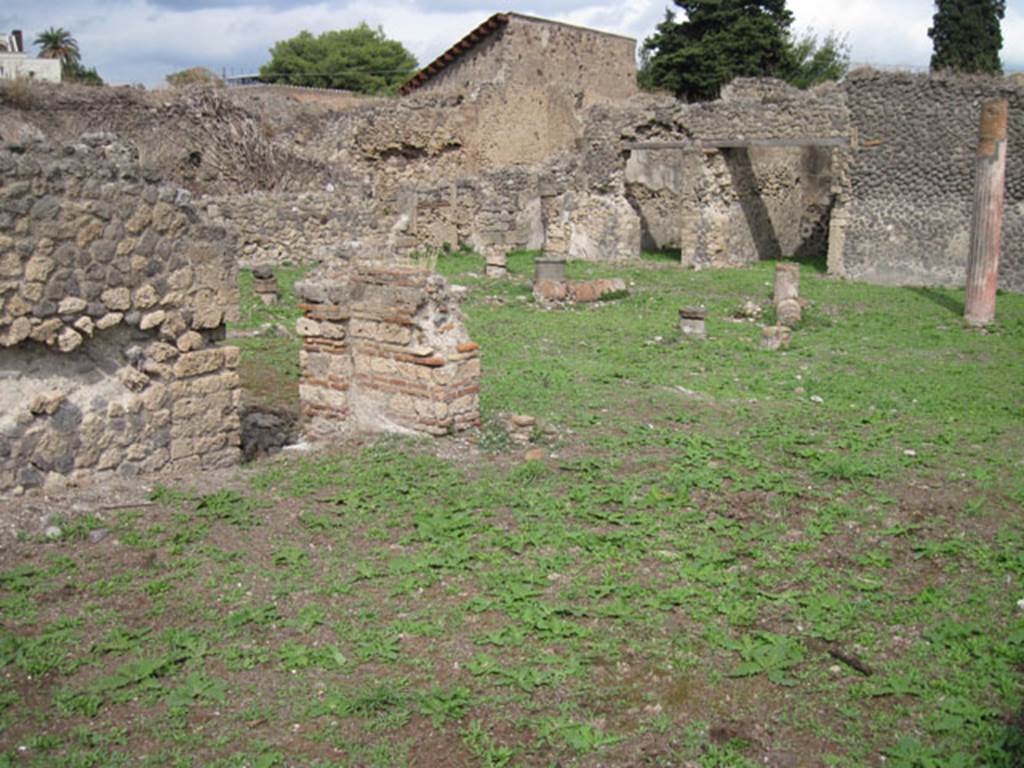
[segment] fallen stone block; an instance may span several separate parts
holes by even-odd
[[[702,339],[706,338],[706,310],[702,307],[683,307],[678,310],[679,318],[679,329],[683,336],[693,338]]]
[[[771,350],[787,349],[791,341],[791,331],[789,327],[781,325],[763,327],[762,331],[761,346],[766,349]]]

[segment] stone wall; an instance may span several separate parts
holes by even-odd
[[[530,83],[492,78],[467,94],[439,93],[360,101],[338,110],[292,103],[271,93],[248,96],[198,91],[141,94],[131,89],[103,89],[103,94],[47,89],[25,110],[0,103],[0,136],[65,135],[84,123],[115,126],[139,144],[141,153],[184,187],[214,195],[203,199],[203,209],[240,235],[243,262],[316,262],[380,246],[400,253],[464,242],[486,253],[544,246],[551,255],[591,259],[634,258],[642,248],[679,248],[682,262],[697,267],[738,264],[779,256],[818,257],[827,248],[833,273],[863,279],[901,283],[962,283],[969,231],[978,107],[984,97],[1005,93],[1011,100],[1010,143],[1001,286],[1022,291],[1022,208],[1021,91],[1012,81],[855,72],[846,83],[799,91],[776,81],[737,80],[714,102],[686,105],[670,97],[639,94],[625,100],[576,99],[572,78],[556,99],[538,90],[535,70]],[[511,22],[505,33],[531,35],[575,34],[574,28],[524,21],[521,29]],[[809,146],[781,146],[805,139]],[[592,33],[610,44],[619,39]]]
[[[422,92],[455,93],[468,94],[484,83],[500,84],[506,87],[535,91],[543,87],[552,87],[579,95],[579,107],[602,101],[622,101],[637,93],[636,76],[636,41],[630,38],[525,15],[510,13],[501,15],[508,20],[417,88]]]
[[[75,143],[84,132],[110,132],[137,149],[142,165],[159,171],[165,181],[186,188],[194,194],[239,194],[256,189],[297,191],[332,180],[321,156],[304,150],[322,130],[324,119],[315,106],[302,107],[285,99],[249,96],[227,88],[196,87],[150,91],[127,86],[98,88],[65,83],[59,86],[33,83],[25,98],[13,103],[0,98],[0,141],[18,141],[32,136],[56,143]]]
[[[687,211],[696,211],[699,207],[699,183],[704,174],[704,153],[675,148],[659,149],[635,149],[630,151],[625,166],[626,195],[641,220],[641,246],[644,250],[683,249],[682,233],[684,217]],[[687,242],[691,249],[696,242]]]
[[[399,175],[387,162],[378,166],[374,187],[378,198],[384,189],[401,190],[388,205],[378,204],[382,231],[390,231],[386,246],[400,252],[465,242],[485,254],[542,247],[551,256],[588,260],[620,260],[638,257],[642,249],[679,248],[683,263],[698,266],[740,264],[781,255],[823,256],[835,182],[832,175],[833,150],[814,146],[756,147],[749,149],[708,149],[701,142],[722,140],[848,142],[843,93],[831,85],[806,93],[773,81],[738,81],[718,103],[686,105],[667,97],[638,96],[625,104],[601,105],[578,112],[578,138],[542,163],[470,172],[456,161],[466,146],[449,138],[450,153],[438,152],[418,139],[408,142],[409,167],[421,166],[423,173]],[[446,125],[453,130],[459,121],[452,117]],[[453,111],[463,110],[466,104],[452,104]]]
[[[862,69],[850,74],[845,86],[856,143],[850,157],[848,188],[836,213],[845,234],[843,246],[832,248],[829,272],[872,282],[921,285],[964,285],[974,188],[974,165],[981,103],[988,98],[1004,97],[1010,100],[1009,134],[1000,282],[1000,288],[1024,292],[1024,87],[1004,78],[935,76],[885,73]]]
[[[695,211],[685,209],[680,236],[683,263],[693,266],[738,266],[760,260],[774,260],[782,258],[822,259],[826,256],[830,215],[833,203],[833,150],[821,148],[754,148],[722,149],[706,155],[697,194],[698,206]]]
[[[738,78],[723,90],[721,98],[715,101],[682,105],[678,108],[680,116],[691,135],[704,139],[739,138],[754,140],[787,139],[814,137],[821,139],[847,139],[849,135],[849,114],[843,89],[835,83],[825,83],[808,90],[800,90],[779,80],[768,78]]]
[[[696,267],[739,265],[782,256],[823,257],[826,251],[829,215],[836,190],[836,168],[842,164],[841,146],[849,142],[849,122],[844,93],[831,83],[803,92],[775,80],[738,79],[725,89],[719,101],[691,104],[660,100],[635,101],[618,115],[608,114],[587,130],[591,145],[604,143],[620,147],[625,157],[625,195],[639,216],[644,249],[680,248],[682,263]]]
[[[313,440],[353,431],[377,431],[442,435],[478,425],[480,364],[478,346],[471,342],[462,323],[456,300],[443,278],[414,267],[362,263],[345,272],[327,271],[297,284],[296,290],[303,300],[304,317],[297,322],[297,331],[304,339],[301,361],[300,400],[307,433]]]
[[[205,197],[200,202],[206,216],[213,222],[232,227],[238,238],[239,266],[246,267],[262,264],[314,264],[327,261],[346,253],[353,243],[375,231],[377,224],[388,218],[379,208],[370,191],[357,184],[347,186],[330,184],[329,189],[296,193],[255,192],[244,195]]]
[[[666,97],[639,95],[622,104],[569,105],[565,124],[535,118],[508,103],[521,83],[486,83],[465,98],[413,96],[395,103],[373,102],[339,115],[326,133],[336,149],[322,145],[332,164],[345,167],[352,183],[332,182],[338,192],[297,195],[258,194],[230,200],[216,199],[217,211],[239,228],[245,262],[321,261],[341,244],[388,248],[399,253],[466,243],[485,254],[543,247],[550,255],[591,260],[635,259],[642,249],[680,248],[683,263],[698,266],[737,264],[784,255],[822,255],[833,194],[832,151],[808,147],[709,150],[700,143],[728,138],[753,141],[848,140],[848,117],[842,91],[829,85],[804,93],[776,81],[739,80],[717,102],[687,105]]]
[[[540,249],[544,242],[544,227],[542,219],[539,188],[540,178],[536,171],[518,168],[484,173],[475,178],[463,178],[441,184],[418,187],[410,201],[408,227],[404,230],[407,238],[397,243],[400,251],[440,247],[444,245],[468,244],[484,255],[497,250],[503,254],[509,251]]]
[[[259,193],[211,200],[214,212],[239,228],[244,263],[324,261],[347,244],[350,251],[381,246],[399,253],[467,243],[488,256],[513,250],[545,248],[551,255],[592,260],[636,258],[642,249],[680,248],[683,262],[697,266],[747,263],[760,258],[824,251],[824,235],[833,193],[829,152],[797,148],[703,151],[699,141],[733,137],[755,139],[842,139],[847,123],[842,92],[830,85],[806,94],[774,81],[737,81],[717,103],[686,105],[667,97],[637,96],[625,103],[567,106],[565,125],[509,105],[521,82],[485,83],[467,97],[415,96],[396,102],[371,102],[337,115],[319,143],[333,167],[345,168],[346,182],[337,169],[330,194],[322,189],[301,194]],[[531,34],[545,27],[530,22],[524,29]]]
[[[55,145],[39,142],[0,148],[0,493],[100,472],[117,472],[126,476],[166,469],[185,471],[237,462],[239,452],[237,348],[216,346],[224,336],[224,320],[238,304],[234,245],[224,228],[203,224],[184,190],[161,184],[158,175],[139,168],[135,152],[104,134],[93,134],[73,144]]]
[[[596,193],[568,191],[544,201],[545,225],[544,251],[549,256],[588,261],[620,261],[638,258],[641,252],[642,234],[641,218],[624,195],[619,193]]]
[[[365,174],[410,178],[415,170],[431,169],[428,178],[465,177],[500,168],[539,164],[572,147],[582,131],[581,113],[574,93],[560,89],[532,89],[488,83],[468,95],[415,94],[398,100],[373,100],[330,115],[321,129],[302,149],[315,160],[324,160],[334,167]]]

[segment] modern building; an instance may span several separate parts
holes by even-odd
[[[21,30],[15,30],[9,35],[0,37],[0,80],[12,80],[22,78],[32,80],[59,83],[62,78],[62,69],[61,62],[57,59],[47,59],[28,56],[24,51],[24,42]]]

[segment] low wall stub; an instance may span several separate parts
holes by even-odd
[[[467,429],[479,423],[480,358],[478,346],[468,338],[454,295],[443,278],[414,267],[361,265],[342,275],[309,279],[295,285],[305,314],[297,323],[297,331],[304,339],[301,361],[300,399],[308,437],[321,439],[340,432],[365,431],[442,435]]]

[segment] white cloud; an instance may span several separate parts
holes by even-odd
[[[362,21],[381,26],[389,37],[402,41],[425,64],[497,10],[514,10],[636,37],[640,43],[662,19],[671,0],[535,0],[529,5],[493,7],[480,0],[385,0],[381,3],[364,0],[134,0],[122,3],[111,0],[16,0],[0,8],[0,30],[22,28],[30,39],[47,26],[62,26],[74,32],[86,63],[112,82],[140,82],[157,86],[168,72],[197,64],[240,72],[254,69],[267,60],[270,46],[305,29],[315,32],[352,26]],[[831,30],[848,35],[853,61],[880,65],[927,66],[932,46],[927,34],[934,6],[924,0],[788,0],[799,31],[811,27],[821,35]],[[1009,69],[1024,68],[1024,7],[1009,8],[1003,26],[1004,43],[1003,60]]]
[[[1002,58],[1005,69],[1012,71],[1024,71],[1024,8],[1008,8],[1002,26],[1004,45],[1002,52]]]
[[[809,26],[822,36],[831,30],[846,35],[851,48],[851,56],[854,62],[881,65],[910,66],[927,66],[931,53],[931,39],[926,35],[931,23],[932,9],[928,4],[921,2],[895,2],[888,0],[791,0],[789,5],[796,19],[795,27],[799,30]]]

